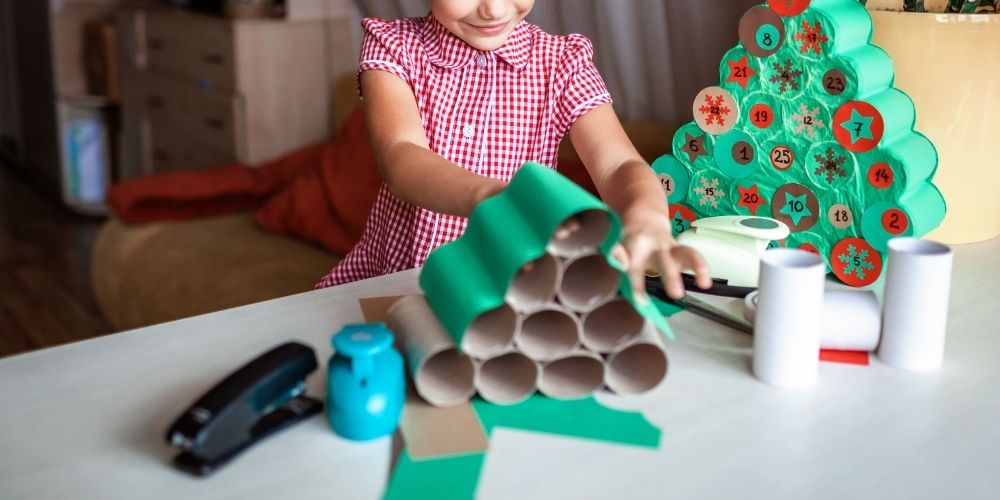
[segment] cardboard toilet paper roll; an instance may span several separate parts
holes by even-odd
[[[517,315],[509,305],[504,304],[499,307],[483,314],[473,320],[462,339],[461,350],[467,355],[480,359],[487,358],[510,350],[513,345],[513,338],[517,328]]]
[[[611,228],[611,222],[606,212],[599,210],[587,210],[574,215],[560,226],[552,237],[547,246],[547,251],[559,257],[570,258],[581,254],[595,252],[606,239]]]
[[[584,350],[580,350],[573,353],[543,364],[538,386],[539,391],[546,396],[558,399],[566,399],[582,397],[597,392],[604,385],[605,367],[603,359],[597,354]]]
[[[424,296],[408,296],[400,299],[389,309],[387,324],[401,339],[404,353],[418,394],[429,403],[435,406],[452,406],[467,401],[475,392],[475,368],[471,359],[461,354],[430,308]]]
[[[577,349],[580,343],[580,325],[579,320],[574,313],[555,304],[551,304],[520,318],[514,341],[517,348],[528,357],[536,361],[547,361],[561,357]]]
[[[621,274],[609,264],[606,257],[600,254],[592,253],[577,257],[565,262],[558,288],[557,295],[561,304],[575,311],[586,312],[614,297],[617,293],[621,282]]]
[[[878,358],[890,366],[917,371],[937,370],[943,363],[953,252],[948,246],[939,243],[913,238],[898,238],[888,241],[889,253],[883,308],[882,337],[878,349]]]
[[[510,352],[479,362],[476,371],[475,384],[481,397],[487,401],[497,404],[514,404],[528,398],[535,390],[537,386],[540,372],[539,365],[521,353],[515,352]]]
[[[775,249],[764,252],[760,260],[759,302],[754,331],[753,371],[757,378],[768,384],[785,388],[802,388],[814,385],[818,369],[824,284],[826,270],[823,260],[817,255],[801,250]]]
[[[560,265],[557,259],[548,253],[527,264],[518,272],[507,291],[506,300],[515,310],[524,311],[538,307],[551,302],[555,295],[560,273]]]
[[[822,318],[820,336],[820,347],[826,349],[856,351],[873,351],[879,342],[881,328],[881,311],[875,292],[860,290],[825,290],[822,309]],[[756,290],[744,298],[744,315],[751,323],[755,322],[759,294]]]
[[[666,376],[668,368],[668,362],[665,350],[659,333],[647,322],[636,339],[618,348],[609,355],[606,362],[605,385],[613,392],[624,395],[640,394],[650,391],[660,384]]]
[[[629,302],[619,297],[604,303],[582,317],[582,331],[581,342],[584,347],[598,353],[606,354],[611,352],[620,346],[626,344],[636,338],[641,332],[645,324],[644,320]]]

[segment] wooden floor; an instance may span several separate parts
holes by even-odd
[[[100,219],[75,215],[55,202],[39,194],[28,182],[6,165],[0,164],[0,357],[109,333],[111,328],[98,311],[91,292],[89,273],[90,250],[101,223]]]

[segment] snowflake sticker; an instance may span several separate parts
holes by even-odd
[[[709,134],[720,135],[730,131],[737,121],[739,112],[737,104],[731,93],[720,87],[710,87],[701,91],[697,96],[693,105],[693,113],[696,122],[701,129]]]
[[[819,166],[814,171],[814,175],[823,175],[827,183],[832,185],[836,177],[847,177],[847,172],[844,167],[847,157],[836,154],[832,147],[827,147],[825,156],[818,154],[814,155],[814,159]]]
[[[706,95],[704,104],[699,108],[699,112],[706,118],[706,124],[711,125],[715,123],[721,126],[726,125],[726,117],[733,111],[725,105],[723,95],[716,96]]]
[[[882,267],[882,256],[864,239],[852,237],[843,239],[835,245],[831,253],[830,265],[835,275],[846,284],[854,286],[866,286],[874,282],[879,277]]]
[[[700,177],[700,186],[697,187],[695,191],[699,198],[699,205],[704,206],[710,203],[713,208],[718,208],[719,200],[726,195],[719,185],[719,178],[713,178],[712,181],[708,181],[707,177]]]
[[[799,81],[803,73],[800,69],[795,68],[791,60],[785,60],[783,66],[779,63],[773,63],[773,69],[775,73],[770,79],[770,82],[778,84],[778,89],[779,93],[785,93],[789,87],[796,91],[801,88]]]
[[[805,54],[812,50],[815,55],[822,55],[822,48],[821,44],[829,41],[829,38],[823,32],[822,25],[817,21],[812,27],[808,21],[802,20],[802,28],[803,32],[795,34],[795,39],[803,42],[801,49],[801,53]]]
[[[804,132],[811,139],[816,137],[817,133],[825,127],[824,121],[820,119],[821,109],[819,106],[811,108],[804,103],[800,104],[799,111],[790,115],[788,119],[790,124],[795,126],[794,132],[800,135]]]

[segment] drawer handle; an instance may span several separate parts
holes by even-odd
[[[165,103],[164,98],[157,96],[149,96],[147,99],[147,105],[152,108],[163,108]]]
[[[161,39],[157,38],[149,38],[147,45],[149,49],[158,51],[163,49],[165,43]]]
[[[209,53],[202,56],[202,61],[208,64],[219,65],[223,65],[225,62],[225,58],[222,54]]]
[[[154,148],[153,151],[154,160],[159,161],[166,162],[170,160],[170,154],[163,150],[158,148]]]
[[[225,122],[221,119],[208,117],[204,119],[204,124],[208,127],[219,130],[223,130],[225,127]]]

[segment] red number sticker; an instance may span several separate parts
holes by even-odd
[[[774,112],[771,107],[764,103],[760,103],[753,106],[750,111],[749,118],[752,123],[759,128],[764,129],[770,127],[774,120]]]
[[[886,232],[895,235],[899,235],[904,233],[908,228],[909,223],[908,218],[902,210],[896,209],[889,209],[884,212],[881,219],[883,228]]]
[[[769,7],[776,13],[782,16],[796,16],[804,12],[809,5],[811,0],[768,0]]]
[[[818,248],[814,245],[810,243],[804,243],[797,247],[801,250],[812,253],[818,255],[820,255]]]
[[[869,168],[868,175],[868,182],[874,187],[878,189],[885,189],[891,187],[894,182],[895,176],[893,170],[889,164],[885,163],[876,163]]]

